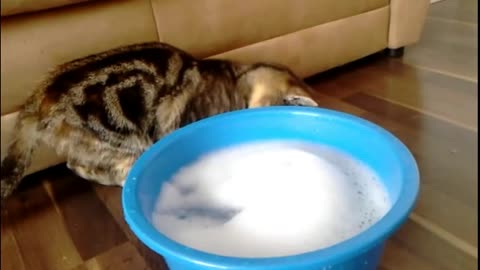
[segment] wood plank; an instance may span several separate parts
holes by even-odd
[[[379,85],[372,87],[368,84],[361,87],[366,93],[380,97],[384,99],[441,119],[476,131],[477,129],[478,115],[478,87],[477,83],[467,81],[426,70],[414,68],[397,61],[393,61],[387,64],[386,60],[373,68],[364,69],[361,73],[368,73],[373,77],[372,80],[377,80]],[[378,76],[380,70],[388,70],[388,74],[384,76]]]
[[[478,61],[477,57],[478,45],[478,28],[477,24],[464,23],[450,20],[446,20],[433,17],[429,17],[426,21],[423,34],[420,42],[408,47],[402,61],[409,64],[417,67],[421,67],[448,75],[476,82],[478,81]]]
[[[369,67],[378,65],[386,60],[382,53],[376,53],[351,63],[328,70],[305,79],[308,84],[318,91],[326,95],[337,98],[343,98],[364,89],[358,89],[372,82],[372,76],[365,76],[364,74],[360,74],[362,70]]]
[[[168,269],[164,260],[163,257],[157,254],[144,245],[133,233],[128,226],[124,219],[123,211],[121,201],[121,189],[102,186],[95,186],[95,190],[99,197],[103,202],[122,229],[129,240],[137,249],[139,253],[143,258],[150,269],[159,270],[166,270]]]
[[[92,187],[91,183],[75,175],[64,166],[58,166],[56,169],[55,181],[45,182],[48,186],[48,190],[64,222],[66,228],[81,257],[85,261],[116,246],[126,242],[127,238],[122,230],[108,210],[96,195]]]
[[[21,255],[19,247],[13,234],[10,228],[5,224],[8,222],[2,222],[1,227],[1,252],[0,250],[1,258],[1,269],[10,270],[24,270],[26,269]]]
[[[441,268],[452,270],[470,270],[477,269],[478,265],[478,260],[477,258],[466,253],[465,251],[447,243],[446,239],[441,237],[430,230],[422,226],[417,222],[410,220],[403,225],[393,238],[406,247],[412,252],[428,261],[433,262],[436,269]]]
[[[447,1],[442,1],[431,6],[429,12],[428,17],[433,18],[440,18],[446,20],[475,24],[478,24],[478,0],[449,0]]]
[[[458,145],[465,147],[462,149],[468,149],[477,137],[477,133],[451,124],[442,120],[411,109],[368,94],[360,92],[343,99],[347,102],[368,111],[384,117],[400,123],[412,129],[420,130],[431,137],[432,135],[446,141],[461,141],[465,140],[469,145]]]
[[[443,193],[438,191],[434,188],[427,184],[421,185],[419,199],[414,212],[420,216],[426,219],[458,237],[463,242],[473,247],[478,247],[478,209],[469,207],[463,204]]]
[[[386,244],[385,249],[380,265],[380,269],[389,270],[404,270],[408,269],[423,270],[443,270],[433,266],[430,262],[429,262],[413,253],[400,243],[394,239],[389,239]]]
[[[111,269],[120,270],[145,270],[150,269],[132,244],[128,242],[126,242],[92,258],[83,264],[79,266],[74,268],[73,270],[107,270]]]
[[[330,96],[342,98],[360,91],[389,101],[435,117],[476,131],[478,119],[478,98],[477,83],[467,81],[406,65],[399,61],[385,58],[378,54],[369,57],[360,64],[345,66],[308,79],[314,88]]]
[[[44,270],[60,270],[69,269],[82,263],[81,257],[78,253],[74,244],[67,230],[64,225],[62,218],[56,210],[46,191],[41,185],[40,180],[52,178],[52,171],[35,174],[25,179],[24,183],[29,185],[23,185],[17,193],[7,201],[6,205],[1,217],[2,225],[11,230],[13,237],[18,245],[18,249],[2,252],[2,261],[11,259],[6,257],[8,254],[17,253],[16,257],[22,258],[25,269]],[[8,237],[4,238],[2,233],[2,247],[5,241],[9,241]],[[17,270],[16,266],[13,266],[12,270]]]
[[[351,114],[359,116],[365,113],[366,111],[361,108],[355,106],[346,102],[340,100],[336,98],[326,95],[323,92],[325,91],[314,91],[312,94],[314,99],[318,103],[320,107],[327,109],[334,110]]]

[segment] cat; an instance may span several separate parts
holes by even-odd
[[[68,62],[56,68],[28,99],[20,111],[15,126],[15,136],[1,164],[1,200],[6,199],[18,186],[30,164],[33,152],[41,141],[66,158],[67,167],[82,178],[105,185],[123,186],[127,173],[139,155],[152,144],[174,130],[203,118],[234,110],[277,105],[318,106],[311,96],[311,88],[286,67],[267,63],[242,64],[231,61],[218,59],[197,59],[186,52],[169,44],[158,42],[150,42],[123,46]]]

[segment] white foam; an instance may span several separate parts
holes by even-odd
[[[228,148],[205,155],[195,162],[183,168],[168,182],[163,185],[153,216],[153,221],[156,228],[173,240],[194,248],[215,254],[240,257],[266,257],[292,255],[327,247],[348,239],[363,231],[383,217],[390,208],[390,202],[387,193],[372,170],[342,152],[326,147],[295,142],[274,141],[253,143]]]

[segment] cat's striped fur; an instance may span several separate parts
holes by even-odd
[[[153,42],[126,46],[72,61],[58,67],[32,95],[19,113],[15,131],[16,135],[1,165],[1,195],[2,201],[12,193],[21,180],[29,166],[32,154],[39,142],[44,142],[54,148],[58,154],[66,157],[68,167],[82,177],[106,185],[122,185],[131,165],[142,152],[153,143],[174,130],[197,120],[224,112],[246,108],[283,104],[317,106],[308,93],[308,86],[286,68],[262,63],[245,65],[223,60],[197,60],[185,52],[164,43]]]

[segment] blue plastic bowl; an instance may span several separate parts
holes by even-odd
[[[263,270],[267,269],[290,270],[311,270],[328,269],[359,270],[374,269],[378,266],[386,239],[401,225],[405,222],[415,203],[419,190],[419,174],[415,160],[407,148],[396,138],[387,131],[372,123],[351,115],[325,109],[301,107],[269,107],[266,108],[243,110],[210,117],[177,130],[155,144],[140,157],[131,170],[124,186],[122,199],[125,218],[132,231],[144,244],[157,253],[162,255],[171,270],[203,270],[210,269]],[[155,203],[163,182],[167,181],[178,169],[208,152],[240,143],[271,139],[291,139],[333,146],[350,154],[370,166],[382,179],[392,201],[392,208],[381,220],[365,231],[350,239],[328,248],[292,256],[265,258],[243,258],[219,256],[193,249],[171,240],[154,228],[151,217]]]

